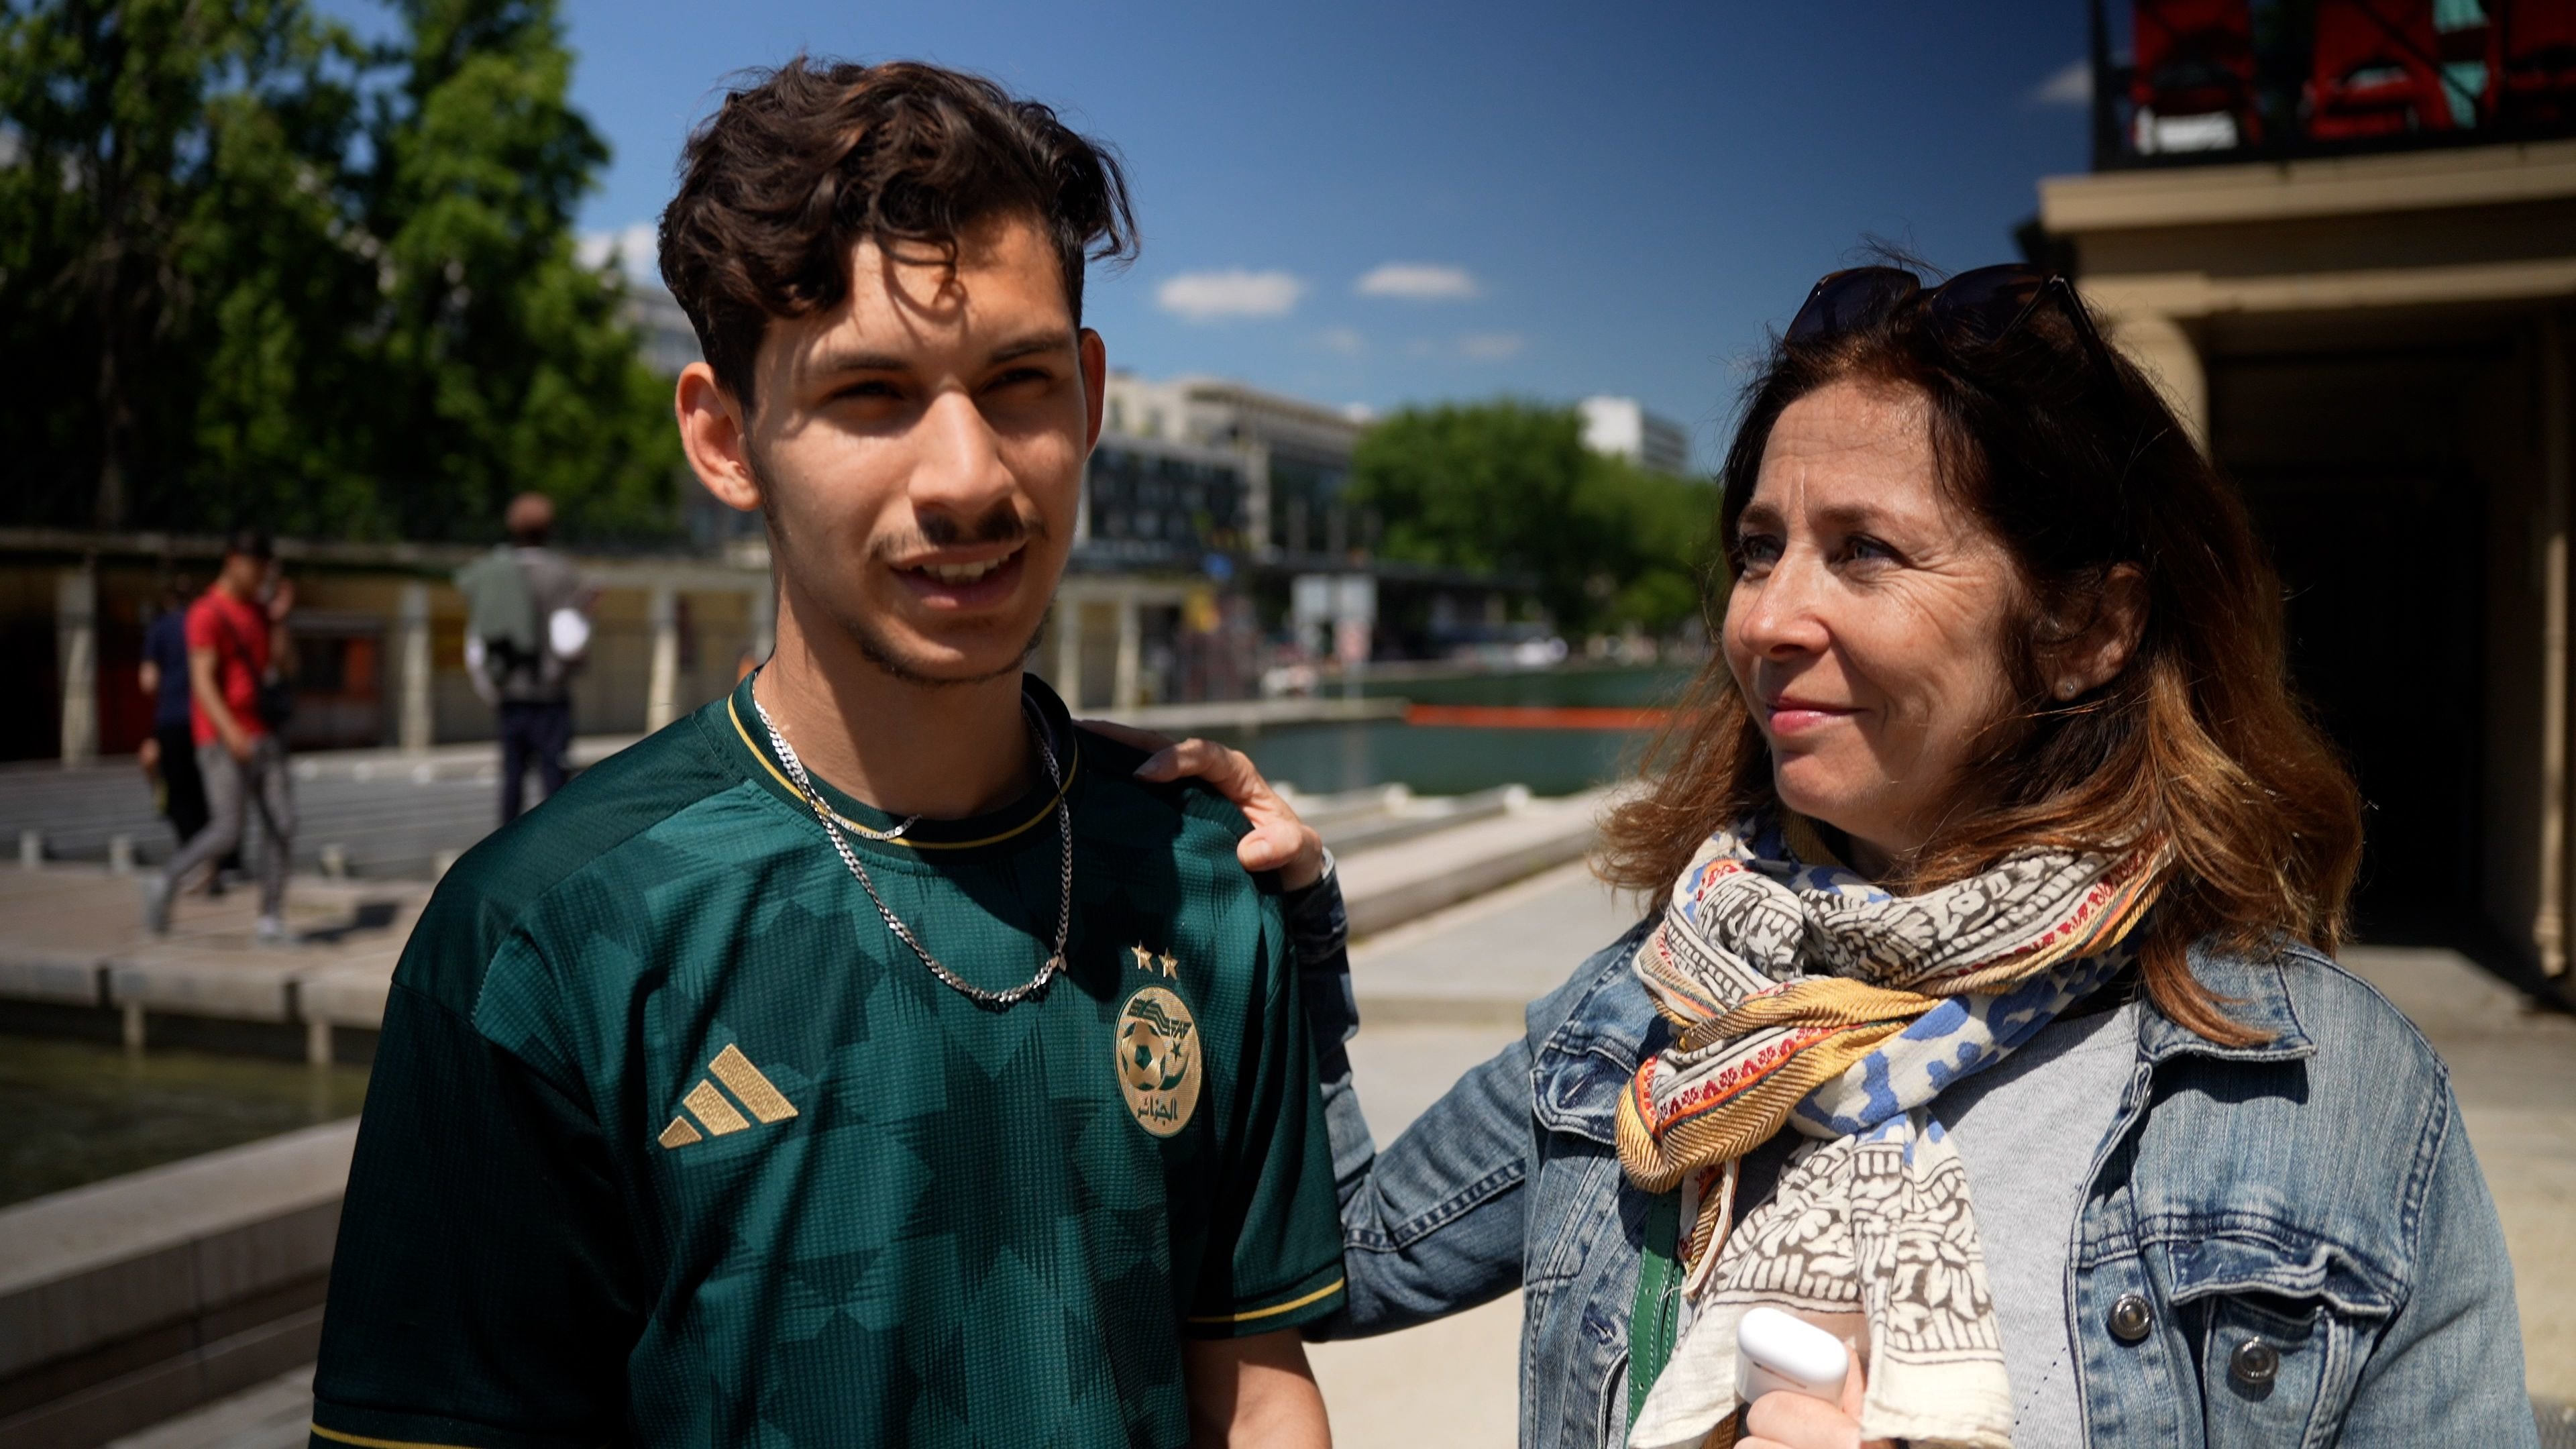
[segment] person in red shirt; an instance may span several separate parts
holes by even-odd
[[[283,746],[262,709],[263,687],[276,679],[285,651],[284,619],[292,607],[293,590],[281,580],[272,585],[273,550],[266,534],[246,529],[230,537],[217,581],[189,609],[185,629],[191,690],[192,731],[210,818],[145,886],[145,926],[156,934],[168,931],[172,897],[192,872],[238,847],[251,809],[259,811],[265,838],[259,865],[261,892],[257,936],[265,944],[287,940],[282,918],[285,878],[294,827],[294,806]]]

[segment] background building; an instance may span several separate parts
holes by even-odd
[[[2073,273],[2122,346],[2150,368],[2247,497],[2285,579],[2292,664],[2300,686],[2353,764],[2370,807],[2360,926],[2378,940],[2425,933],[2560,974],[2569,955],[2576,692],[2569,554],[2576,381],[2576,69],[2527,63],[2551,34],[2576,44],[2576,5],[2319,3],[2308,31],[2283,7],[2165,3],[2139,2],[2125,15],[2096,6],[2096,173],[2043,181],[2032,249]],[[2221,116],[2195,131],[2176,119]]]
[[[1506,595],[1526,582],[1375,559],[1378,522],[1345,501],[1362,422],[1338,410],[1223,379],[1193,376],[1158,382],[1113,371],[1104,398],[1104,429],[1089,465],[1075,547],[1038,662],[1039,671],[1076,704],[1115,708],[1251,696],[1281,668],[1315,663],[1335,647],[1295,610],[1299,579],[1362,579],[1366,585],[1336,589],[1333,598],[1372,599],[1375,610],[1352,649],[1365,656],[1434,652],[1442,627],[1502,617]]]
[[[1645,467],[1678,476],[1688,471],[1689,439],[1684,427],[1646,410],[1636,399],[1613,396],[1593,396],[1582,399],[1578,405],[1585,445],[1596,453],[1622,458]]]

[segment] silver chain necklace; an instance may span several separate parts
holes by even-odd
[[[1039,722],[1024,696],[1021,706],[1055,789],[1055,809],[1062,851],[1058,919],[1053,950],[1030,981],[997,993],[966,981],[932,955],[885,901],[845,837],[844,827],[876,840],[895,840],[921,818],[916,814],[890,830],[881,833],[842,819],[825,801],[782,732],[755,694],[754,705],[772,744],[805,801],[814,812],[844,864],[862,886],[892,934],[908,946],[940,981],[986,1010],[1005,1011],[1023,1001],[1042,996],[1054,977],[1064,969],[1070,922],[1072,859],[1069,813],[1060,766]]]

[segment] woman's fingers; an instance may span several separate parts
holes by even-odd
[[[1802,1393],[1776,1391],[1758,1396],[1745,1414],[1746,1437],[1737,1440],[1738,1449],[1885,1449],[1889,1441],[1862,1441],[1857,1418],[1866,1399],[1866,1376],[1856,1356],[1851,1363],[1837,1405]]]
[[[1745,1415],[1747,1437],[1738,1441],[1740,1449],[1860,1449],[1861,1441],[1857,1421],[1838,1406],[1797,1392],[1775,1391],[1757,1397]]]

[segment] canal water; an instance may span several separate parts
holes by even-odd
[[[322,1068],[275,1060],[157,1049],[139,1055],[96,1042],[0,1035],[0,1118],[12,1125],[0,1147],[0,1205],[353,1115],[361,1105],[368,1071],[354,1066]]]
[[[1616,779],[1644,741],[1631,730],[1432,726],[1390,721],[1278,728],[1254,733],[1216,733],[1211,736],[1245,750],[1269,778],[1315,794],[1402,782],[1419,794],[1457,794],[1507,784],[1522,784],[1538,795],[1568,794]],[[1570,667],[1550,670],[1459,677],[1373,680],[1362,692],[1428,704],[1578,707],[1653,707],[1668,704],[1689,678],[1690,670],[1670,667]]]

